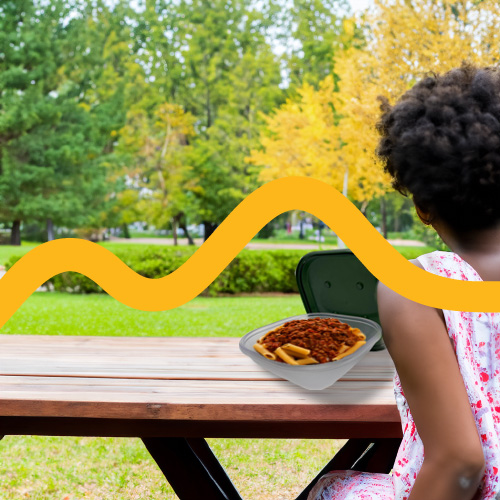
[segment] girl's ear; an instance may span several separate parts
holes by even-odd
[[[417,215],[424,225],[431,225],[432,221],[432,216],[427,212],[423,211],[415,202],[415,207]]]

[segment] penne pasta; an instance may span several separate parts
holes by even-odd
[[[308,355],[299,353],[296,352],[287,348],[285,348],[282,346],[281,348],[288,354],[293,357],[299,359],[305,358],[309,356]]]
[[[344,352],[349,349],[349,346],[344,343],[339,350],[339,353],[337,354],[340,354]]]
[[[341,359],[346,356],[351,354],[357,350],[363,345],[367,342],[363,340],[359,340],[352,346],[347,350],[333,358],[333,361]]]
[[[288,354],[280,347],[275,350],[275,354],[281,358],[284,361],[289,364],[294,365],[298,365],[298,362],[292,357]]]
[[[283,345],[280,347],[284,350],[289,354],[293,356],[303,358],[307,357],[311,353],[310,349],[306,349],[299,346],[294,345],[290,343],[288,343]]]
[[[299,365],[303,365],[318,364],[319,362],[315,359],[311,357],[308,357],[304,358],[296,360],[297,364]]]
[[[366,340],[366,336],[362,333],[360,329],[356,328],[352,328],[351,331],[361,340]]]
[[[271,352],[262,345],[258,343],[257,343],[252,347],[258,352],[268,359],[272,360],[276,360],[276,356],[275,354]]]

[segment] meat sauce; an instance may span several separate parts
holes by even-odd
[[[288,343],[311,350],[310,356],[314,358],[320,363],[325,363],[331,361],[338,355],[340,350],[344,345],[351,347],[360,339],[349,325],[334,318],[311,318],[313,319],[297,320],[290,321],[266,334],[259,342],[272,352],[283,345]],[[279,357],[275,361],[283,362]]]

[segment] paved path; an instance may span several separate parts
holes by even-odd
[[[313,251],[318,249],[320,245],[317,243],[312,241],[308,243],[251,243],[247,244],[245,248],[250,249],[286,249],[309,250]],[[169,238],[132,238],[128,239],[122,238],[112,238],[111,241],[115,243],[133,243],[155,245],[173,245],[173,239]],[[424,243],[414,240],[408,240],[397,239],[393,240],[388,240],[390,244],[398,246],[425,246]],[[179,238],[177,243],[181,246],[186,246],[188,242],[186,238]],[[332,249],[337,247],[334,245],[321,244],[321,249]],[[194,240],[196,245],[200,246],[203,242],[203,239],[199,238]]]

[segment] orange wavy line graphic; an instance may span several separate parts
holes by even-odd
[[[96,282],[111,296],[130,307],[147,311],[156,311],[172,309],[184,304],[200,294],[225,268],[265,224],[283,212],[297,209],[313,214],[334,230],[374,276],[396,292],[414,301],[440,309],[493,312],[500,311],[500,282],[464,282],[434,275],[412,265],[384,239],[353,204],[334,188],[318,180],[302,177],[288,177],[267,183],[252,193],[234,209],[208,240],[176,271],[160,279],[151,279],[140,276],[108,250],[94,243],[78,239],[60,239],[43,244],[33,249],[15,264],[0,281],[0,295],[2,302],[0,313],[0,328],[39,286],[56,274],[71,271],[82,273]]]

